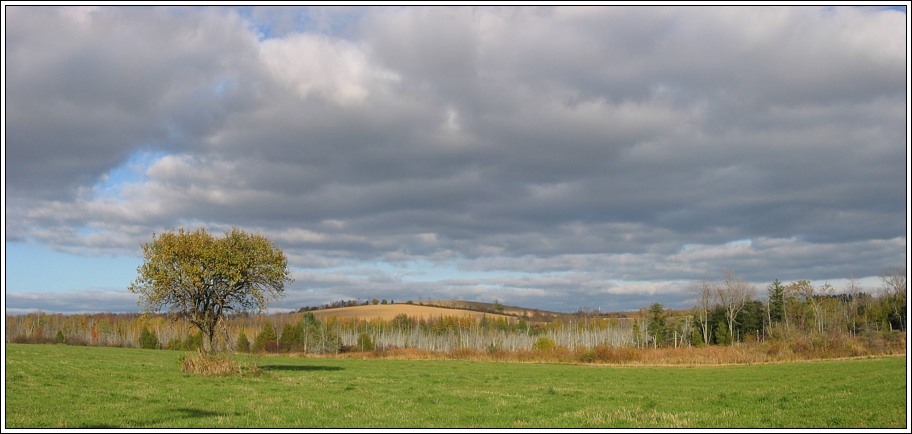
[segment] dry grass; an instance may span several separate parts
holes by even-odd
[[[847,338],[843,336],[829,336],[801,337],[788,341],[775,341],[727,346],[713,346],[670,348],[649,348],[613,347],[602,345],[591,348],[571,350],[561,346],[555,346],[546,350],[531,350],[507,351],[498,349],[483,351],[461,348],[448,352],[433,352],[409,348],[347,353],[339,356],[345,358],[371,358],[417,360],[439,360],[446,359],[538,363],[575,363],[644,366],[742,365],[883,356],[888,355],[902,355],[906,353],[906,339],[905,334],[897,333],[886,337],[874,338]]]
[[[260,368],[255,364],[248,366],[243,366],[234,359],[226,355],[218,354],[191,353],[183,356],[179,359],[181,370],[183,373],[211,376],[234,376],[257,375],[260,373]]]

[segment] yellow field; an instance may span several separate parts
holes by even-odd
[[[351,319],[360,319],[367,320],[380,318],[388,322],[401,313],[416,319],[429,319],[443,317],[471,317],[479,320],[484,316],[490,319],[505,318],[514,322],[516,318],[510,316],[466,310],[406,304],[388,304],[386,305],[369,305],[317,310],[312,312],[316,318],[322,320],[333,317]]]

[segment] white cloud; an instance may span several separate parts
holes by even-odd
[[[349,42],[320,35],[293,34],[281,39],[267,39],[260,44],[261,60],[276,80],[296,92],[301,98],[322,97],[341,105],[349,105],[362,104],[370,95],[373,88],[388,81],[395,82],[399,78],[390,71],[386,71],[370,64],[363,49]]]

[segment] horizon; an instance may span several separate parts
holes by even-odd
[[[513,304],[503,300],[492,300],[488,301],[460,299],[407,299],[398,300],[393,297],[387,298],[381,294],[364,299],[333,300],[315,305],[304,305],[296,307],[270,307],[261,312],[253,311],[245,311],[251,315],[278,315],[296,313],[302,309],[313,308],[320,310],[330,309],[334,307],[324,307],[336,302],[354,301],[360,303],[370,302],[374,299],[387,300],[387,305],[394,304],[432,305],[427,303],[467,302],[493,305],[499,303],[506,307],[564,314],[573,314],[582,311],[603,313],[635,313],[650,306],[655,303],[662,304],[665,310],[689,310],[697,308],[696,301],[688,305],[670,306],[658,301],[650,302],[642,306],[619,310],[612,310],[604,309],[600,306],[580,306],[574,310],[552,310],[539,307]],[[140,309],[120,311],[50,311],[39,309],[26,309],[6,308],[6,315],[50,314],[77,315],[110,314],[144,314]],[[882,290],[879,278],[854,279],[860,289],[860,293],[872,295],[880,294]],[[847,294],[848,279],[836,280],[836,285],[829,281],[811,282],[815,289],[829,283],[835,290],[834,295]],[[752,300],[763,301],[767,286],[760,288],[756,284],[748,283],[756,290],[752,295]],[[166,311],[152,313],[166,315]],[[791,282],[781,282],[786,285]]]

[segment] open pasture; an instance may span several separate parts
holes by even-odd
[[[675,367],[622,367],[587,365],[475,362],[452,360],[406,360],[237,356],[245,363],[258,363],[260,375],[241,377],[207,377],[180,373],[177,363],[183,352],[116,348],[9,344],[6,349],[6,428],[142,427],[147,428],[205,427],[210,428],[259,427],[489,427],[522,428],[576,427],[811,427],[903,428],[907,426],[907,371],[905,357],[898,357],[737,366]]]

